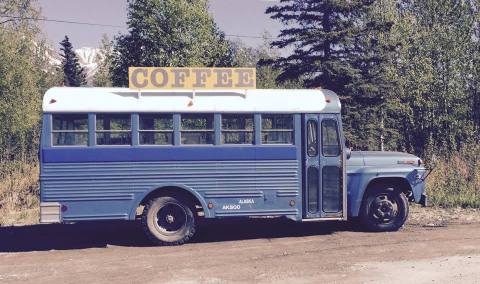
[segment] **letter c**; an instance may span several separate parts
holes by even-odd
[[[147,69],[143,68],[137,68],[132,71],[130,80],[134,88],[136,88],[140,89],[145,88],[148,84],[147,78],[148,73]],[[143,81],[141,82],[139,82],[139,75],[143,75]]]

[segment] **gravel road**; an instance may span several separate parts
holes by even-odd
[[[227,282],[288,283],[308,283],[312,282],[343,283],[480,283],[480,223],[443,225],[439,227],[411,224],[394,233],[368,233],[360,231],[350,223],[327,222],[317,223],[296,223],[281,219],[268,220],[259,219],[255,220],[230,220],[209,222],[204,224],[192,243],[177,247],[153,247],[146,241],[137,223],[125,222],[96,223],[64,225],[40,225],[0,228],[0,283],[170,283],[223,283]]]

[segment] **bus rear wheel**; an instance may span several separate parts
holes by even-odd
[[[395,231],[402,227],[408,217],[409,209],[408,200],[403,192],[387,186],[382,186],[382,187],[371,190],[364,201],[360,216],[361,221],[369,231],[375,231],[379,232],[386,231]]]
[[[161,245],[180,245],[186,242],[195,234],[196,228],[196,222],[194,214],[193,206],[190,206],[188,202],[181,200],[180,198],[168,196],[153,198],[146,205],[143,211],[142,218],[142,225],[147,236],[154,244]]]

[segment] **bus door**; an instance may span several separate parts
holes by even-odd
[[[342,150],[339,123],[336,115],[320,114],[306,114],[304,119],[303,136],[304,145],[303,146],[304,163],[303,186],[304,198],[303,205],[305,218],[339,217],[343,217],[343,198],[344,194],[343,190],[343,155]]]

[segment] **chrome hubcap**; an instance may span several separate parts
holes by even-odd
[[[168,214],[167,216],[166,214],[166,222],[170,224],[174,223],[175,219],[173,215]]]

